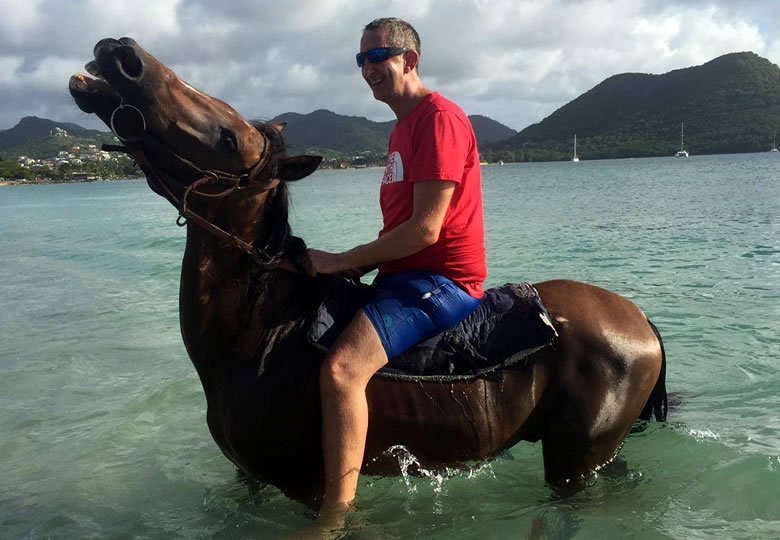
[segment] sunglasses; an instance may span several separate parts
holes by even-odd
[[[358,67],[362,68],[367,59],[370,63],[379,63],[383,62],[392,56],[396,56],[409,51],[411,49],[399,47],[380,47],[372,49],[365,52],[356,53],[356,59]]]

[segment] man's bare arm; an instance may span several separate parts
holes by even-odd
[[[413,213],[410,218],[386,234],[369,243],[361,245],[342,253],[331,253],[312,249],[308,250],[308,269],[313,276],[319,273],[330,274],[362,267],[369,267],[411,255],[435,243],[438,239],[456,185],[455,181],[433,180],[414,183]]]

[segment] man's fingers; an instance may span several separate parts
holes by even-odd
[[[317,271],[311,256],[312,254],[311,250],[309,249],[306,254],[305,259],[305,263],[304,265],[307,272],[311,277],[316,277]]]

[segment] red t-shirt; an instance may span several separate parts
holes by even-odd
[[[434,92],[425,97],[413,111],[397,123],[390,137],[388,160],[380,191],[380,205],[383,216],[383,228],[378,235],[383,235],[411,217],[413,208],[413,184],[420,181],[447,180],[457,183],[437,242],[410,256],[380,265],[379,270],[383,273],[393,273],[409,269],[427,270],[447,277],[465,289],[471,296],[481,298],[483,291],[482,284],[487,274],[485,252],[480,163],[475,136],[468,117],[456,104]]]

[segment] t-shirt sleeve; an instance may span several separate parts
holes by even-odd
[[[410,173],[408,180],[414,182],[438,179],[454,181],[460,183],[462,179],[471,142],[471,132],[458,116],[448,111],[436,111],[419,125],[414,138],[414,151]]]

